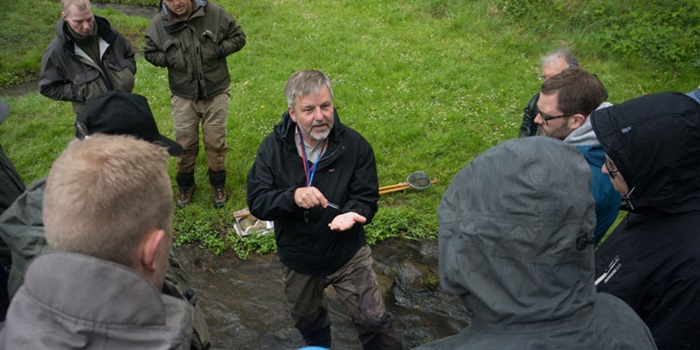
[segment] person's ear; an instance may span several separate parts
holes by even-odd
[[[164,230],[157,228],[153,228],[148,232],[144,238],[143,243],[141,249],[141,259],[144,267],[151,271],[155,271],[157,267],[156,266],[155,256],[159,246],[163,242],[166,235]]]
[[[291,106],[288,106],[288,112],[292,121],[296,123],[297,121],[296,116],[294,110]]]
[[[586,116],[584,116],[581,114],[573,114],[569,119],[569,125],[572,130],[580,127],[584,124],[586,120]]]

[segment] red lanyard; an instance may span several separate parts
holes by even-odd
[[[323,142],[321,149],[317,157],[316,162],[312,165],[311,169],[308,169],[306,152],[305,149],[303,138],[301,131],[298,126],[298,131],[300,138],[300,145],[302,152],[302,157],[306,178],[306,183],[307,187],[312,186],[313,181],[318,164],[321,156],[326,146],[327,138]]]

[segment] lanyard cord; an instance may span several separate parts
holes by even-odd
[[[303,137],[302,133],[298,125],[297,127],[300,138],[300,147],[302,151],[302,157],[304,169],[306,177],[306,183],[307,187],[311,187],[312,185],[316,170],[321,156],[326,146],[327,138],[323,142],[321,149],[317,157],[316,162],[312,165],[311,169],[308,169],[307,160]]]

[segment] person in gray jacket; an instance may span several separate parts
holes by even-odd
[[[177,204],[180,208],[190,205],[195,189],[195,164],[199,149],[199,126],[201,122],[202,138],[207,156],[209,181],[212,187],[214,207],[223,207],[229,197],[225,189],[226,172],[225,163],[227,149],[226,134],[227,117],[230,99],[230,77],[226,57],[242,49],[246,42],[245,34],[232,16],[220,5],[204,0],[165,0],[161,2],[162,12],[153,18],[146,32],[144,47],[145,59],[157,67],[167,67],[171,98],[175,140],[181,144],[184,150],[183,155],[178,158],[178,173],[176,179],[179,189]]]
[[[184,296],[167,294],[178,291],[166,284],[164,279],[172,243],[172,226],[173,210],[170,181],[167,172],[168,153],[164,147],[131,137],[98,134],[70,144],[53,164],[48,176],[42,206],[47,241],[53,250],[36,258],[27,271],[25,282],[12,300],[0,338],[0,347],[7,349],[72,349],[79,348],[112,349],[189,349],[192,335],[193,309]]]
[[[8,246],[12,256],[0,256],[5,260],[11,261],[7,290],[11,299],[25,280],[25,272],[36,257],[50,250],[46,239],[42,208],[47,179],[43,178],[32,182],[27,188],[0,217],[0,237]],[[148,105],[146,98],[140,95],[113,91],[104,94],[89,103],[78,115],[76,123],[79,137],[90,137],[94,134],[129,135],[154,143],[167,146],[170,154],[174,156],[181,154],[182,148],[178,143],[161,135]],[[193,335],[191,345],[191,349],[208,349],[210,342],[207,324],[198,302],[198,296],[190,286],[187,276],[183,272],[179,262],[171,252],[169,267],[166,271],[166,280],[171,288],[177,291],[169,294],[181,295],[194,307]]]
[[[587,163],[575,147],[552,138],[532,137],[505,141],[477,157],[456,175],[439,204],[438,210],[439,226],[438,256],[441,287],[449,294],[459,295],[467,308],[473,311],[471,325],[459,334],[422,345],[421,349],[656,349],[650,331],[634,311],[621,300],[609,294],[597,293],[594,284],[594,249],[590,242],[595,222],[594,200],[590,192],[591,172]]]
[[[55,28],[56,35],[45,51],[42,58],[41,73],[39,85],[41,94],[52,99],[72,102],[73,110],[77,115],[86,103],[109,91],[131,92],[135,82],[136,66],[134,53],[128,41],[110,25],[106,18],[93,15],[90,0],[62,0],[63,12]]]

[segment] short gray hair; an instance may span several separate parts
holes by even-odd
[[[327,87],[330,93],[331,99],[333,99],[333,94],[332,85],[328,77],[323,72],[316,70],[303,70],[292,74],[288,79],[285,88],[288,106],[294,108],[296,99],[315,93],[319,92],[323,86]]]
[[[562,59],[568,64],[567,68],[574,67],[578,67],[579,63],[577,59],[573,53],[569,48],[560,48],[549,52],[549,53],[542,58],[541,62],[543,67],[553,63],[557,60]]]

